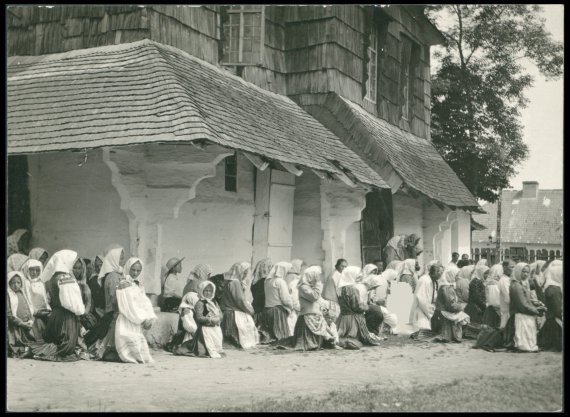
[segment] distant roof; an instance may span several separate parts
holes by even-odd
[[[369,113],[360,106],[333,93],[328,93],[301,104],[304,108],[342,139],[344,143],[362,158],[384,178],[393,189],[403,184],[431,199],[451,207],[479,211],[480,207],[477,201],[453,170],[444,160],[430,141],[411,134]]]
[[[262,89],[220,68],[198,59],[178,49],[148,40],[40,56],[14,56],[8,58],[8,154],[19,154],[159,142],[175,142],[205,139],[230,148],[241,150],[282,162],[296,164],[331,173],[346,174],[363,183],[383,188],[389,187],[379,174],[365,164],[333,134],[289,98]]]
[[[512,190],[503,190],[501,205],[501,242],[532,244],[562,244],[563,236],[563,190],[539,190],[536,198],[522,198],[522,191]],[[496,236],[497,214],[497,203],[484,205],[483,208],[487,214],[473,214],[473,220],[486,226],[486,230],[474,231],[472,236],[473,242],[488,242],[488,235]]]

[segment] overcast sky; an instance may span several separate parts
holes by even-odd
[[[531,65],[531,73],[536,76],[534,86],[528,91],[527,96],[529,103],[528,107],[522,111],[522,120],[524,127],[524,139],[529,147],[529,158],[517,168],[518,175],[510,181],[512,187],[516,189],[522,189],[522,181],[537,180],[541,189],[561,189],[563,180],[563,79],[548,82],[540,75],[535,67]],[[563,41],[564,27],[564,5],[543,5],[547,28],[556,40]]]

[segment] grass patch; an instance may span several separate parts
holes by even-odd
[[[212,411],[269,412],[281,411],[285,412],[304,411],[341,412],[408,411],[489,412],[520,412],[553,411],[560,410],[562,406],[562,371],[558,370],[551,374],[543,374],[521,378],[496,376],[490,377],[483,376],[471,378],[467,375],[462,379],[443,384],[419,386],[414,389],[390,388],[386,389],[372,383],[362,387],[355,387],[342,391],[336,390],[324,395],[314,396],[297,396],[293,398],[280,400],[268,399],[255,402],[247,406],[227,407]]]

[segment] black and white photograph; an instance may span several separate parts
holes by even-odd
[[[4,6],[6,29],[6,412],[563,412],[563,176],[564,4],[9,4]]]

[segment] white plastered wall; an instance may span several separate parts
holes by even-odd
[[[66,152],[58,152],[32,155],[28,155],[30,200],[32,223],[32,238],[31,247],[43,247],[51,254],[62,249],[71,249],[77,251],[81,257],[93,258],[109,245],[113,243],[120,244],[129,252],[129,224],[127,216],[120,208],[120,197],[111,183],[111,172],[102,159],[101,150],[89,150],[86,162],[84,153]]]

